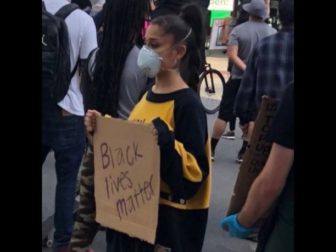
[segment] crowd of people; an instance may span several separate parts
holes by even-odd
[[[155,245],[105,226],[107,252],[149,252],[153,251],[198,252],[202,251],[209,213],[211,190],[211,168],[217,144],[224,132],[227,122],[231,122],[231,133],[226,135],[232,139],[236,116],[245,138],[236,161],[241,162],[248,147],[262,95],[267,95],[282,101],[271,131],[269,140],[273,145],[266,165],[251,187],[247,200],[241,212],[219,220],[223,228],[228,230],[231,235],[241,238],[247,237],[258,219],[277,201],[276,210],[260,233],[257,251],[293,251],[293,169],[294,165],[293,118],[293,98],[294,58],[293,45],[294,27],[293,0],[280,0],[279,11],[282,28],[278,31],[265,22],[269,14],[269,1],[259,0],[243,1],[227,26],[225,41],[228,46],[228,53],[230,78],[224,89],[219,112],[211,134],[208,133],[207,118],[198,94],[199,76],[204,66],[209,0],[106,0],[101,11],[97,13],[92,12],[92,2],[88,0],[52,0],[42,0],[43,29],[42,44],[42,165],[50,151],[54,151],[57,182],[56,189],[53,252],[68,252],[93,251],[90,247],[100,225],[95,220],[94,173],[94,156],[92,142],[98,116],[107,115],[125,120],[153,124],[156,131],[160,153],[160,179],[161,189]],[[80,201],[75,221],[73,215],[77,177],[82,164],[79,191]],[[56,46],[52,47],[53,31],[50,27],[56,23],[60,38]]]

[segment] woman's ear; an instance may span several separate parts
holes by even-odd
[[[181,44],[176,47],[177,57],[178,60],[181,60],[184,56],[186,54],[187,48],[185,44]]]

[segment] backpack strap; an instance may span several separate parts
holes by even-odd
[[[72,79],[78,67],[80,60],[78,59],[75,66],[70,75],[70,79]]]
[[[74,10],[79,9],[79,6],[76,4],[74,4],[70,3],[60,8],[54,15],[64,20],[66,19],[66,17],[70,15]],[[72,79],[78,67],[79,63],[79,59],[78,59],[74,68],[71,72],[70,77],[70,79]]]
[[[89,54],[87,60],[87,64],[88,68],[87,70],[89,74],[91,81],[93,80],[93,72],[96,64],[95,62],[97,53],[99,49],[99,47],[96,47],[98,48],[92,50]]]
[[[68,4],[59,9],[55,14],[55,16],[56,16],[63,19],[63,20],[75,10],[79,8],[77,4],[71,4],[73,3],[69,4]]]
[[[96,54],[99,48],[95,48],[97,49],[93,49],[89,54],[87,59],[89,64],[88,65],[89,69],[88,70],[91,78],[93,75],[93,71],[94,65],[93,61],[95,60]],[[80,59],[78,59],[76,64],[74,68],[71,73],[70,78],[72,79],[80,63]]]

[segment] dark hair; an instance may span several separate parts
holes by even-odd
[[[191,34],[186,38],[185,42],[187,49],[186,53],[181,61],[180,68],[181,76],[188,86],[197,91],[197,87],[199,80],[199,74],[203,64],[201,50],[204,50],[205,40],[204,18],[202,12],[198,4],[187,4],[181,8],[179,15],[165,15],[157,17],[152,20],[152,24],[159,25],[165,34],[173,34],[174,42],[177,43],[183,40],[191,30]]]
[[[243,23],[249,20],[249,18],[250,14],[242,8],[242,5],[240,5],[240,7],[238,9],[237,21],[236,25],[242,24]]]
[[[92,5],[90,0],[72,0],[71,3],[73,3],[77,4],[80,8],[81,9],[86,9],[84,8],[88,7],[92,8]]]
[[[279,5],[279,16],[282,26],[290,26],[294,24],[294,0],[282,0]]]
[[[118,107],[119,99],[120,82],[126,59],[131,49],[134,47],[136,39],[139,34],[144,23],[145,17],[148,13],[148,0],[112,0],[105,3],[106,12],[104,18],[102,42],[97,54],[95,61],[96,62],[93,74],[94,98],[94,108],[101,112],[103,114],[108,114],[114,117],[118,117],[117,111]]]
[[[111,0],[105,0],[105,2],[102,7],[102,9],[93,16],[94,21],[96,26],[97,31],[98,33],[98,31],[103,25],[103,23],[107,7],[109,2],[111,2]]]

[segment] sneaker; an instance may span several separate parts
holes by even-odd
[[[243,145],[242,148],[239,150],[236,160],[237,163],[242,163],[243,159],[243,157],[246,151],[246,146],[245,149]]]
[[[236,157],[236,162],[240,164],[241,163],[243,162],[243,158],[242,155],[238,154],[237,159]]]
[[[214,159],[214,155],[211,155],[211,161],[214,162],[215,158]]]
[[[235,138],[235,132],[233,131],[228,131],[222,135],[222,137],[227,139],[234,140]]]

